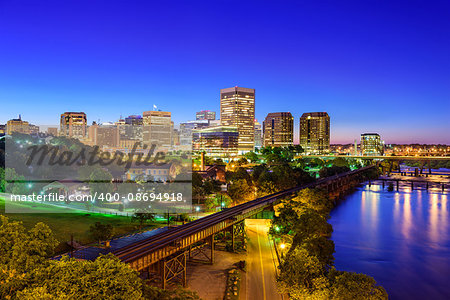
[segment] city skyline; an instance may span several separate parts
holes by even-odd
[[[289,111],[293,114],[295,127],[294,138],[298,144],[298,120],[304,112],[327,111],[331,118],[331,143],[351,143],[364,132],[379,132],[387,143],[450,143],[448,114],[450,110],[449,57],[450,43],[447,38],[450,28],[443,23],[448,19],[449,3],[435,2],[432,6],[416,2],[381,3],[349,1],[345,3],[286,3],[284,7],[243,3],[239,5],[243,11],[253,11],[247,18],[230,17],[236,22],[223,22],[228,11],[220,9],[220,3],[177,3],[178,11],[162,3],[151,4],[139,3],[112,6],[99,2],[56,3],[46,2],[37,6],[20,3],[4,3],[0,5],[0,35],[7,47],[1,47],[2,67],[0,74],[1,125],[21,113],[24,119],[34,124],[58,124],[57,115],[64,111],[83,111],[88,115],[89,123],[100,120],[105,122],[151,109],[154,104],[163,110],[172,112],[174,123],[195,119],[195,112],[202,110],[220,111],[219,90],[231,86],[244,86],[257,90],[255,117],[261,122],[269,112]],[[225,37],[240,35],[239,43],[233,44]],[[105,16],[95,13],[100,7],[108,12]],[[185,20],[184,24],[170,21]]]

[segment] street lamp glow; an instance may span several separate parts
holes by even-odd
[[[198,206],[195,208],[196,212],[199,212],[200,211],[200,207]]]
[[[284,250],[286,246],[283,242],[281,245],[280,243],[280,249]]]

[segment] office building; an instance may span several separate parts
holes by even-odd
[[[60,123],[60,130],[59,135],[69,137],[71,138],[84,139],[87,134],[87,118],[85,112],[66,112],[61,114]]]
[[[139,115],[131,115],[122,120],[118,120],[121,122],[118,124],[120,139],[125,140],[142,141],[143,137],[143,118]]]
[[[234,156],[238,154],[238,143],[239,135],[237,127],[227,126],[218,126],[216,127],[211,127],[200,129],[196,129],[192,130],[192,150],[195,152],[203,151],[207,154],[211,156],[220,157],[227,157]]]
[[[325,112],[312,112],[310,113],[305,113],[301,116],[300,120],[299,133],[299,138],[300,144],[303,149],[307,153],[319,154],[329,152],[330,146],[330,119],[329,115]]]
[[[292,114],[289,112],[278,112],[274,113],[269,113],[266,117],[263,123],[264,146],[277,147],[285,147],[293,145],[293,139],[294,123]]]
[[[9,136],[10,135],[14,132],[19,133],[28,134],[30,133],[29,128],[29,122],[25,121],[24,122],[21,118],[21,115],[18,115],[20,116],[16,119],[12,119],[7,121],[6,128],[6,132]]]
[[[109,124],[99,125],[94,123],[93,125],[89,126],[88,131],[90,141],[92,145],[96,145],[100,147],[106,146],[111,147],[119,147],[119,131],[116,125]]]
[[[258,149],[262,147],[263,145],[262,127],[260,123],[255,119],[255,128],[254,126],[255,134],[255,139],[254,137],[255,145],[255,149]]]
[[[360,143],[361,153],[364,156],[378,156],[383,155],[384,151],[384,143],[381,139],[379,134],[375,133],[363,133],[365,134],[361,134],[361,139]]]
[[[216,118],[216,112],[207,110],[205,110],[196,113],[196,120],[215,120]]]
[[[233,87],[231,88],[221,89],[220,94],[220,120],[222,126],[229,126],[236,127],[239,134],[238,149],[240,153],[246,152],[254,150],[254,130],[255,108],[255,90],[253,89],[238,87]]]
[[[156,145],[156,149],[160,151],[170,150],[172,143],[172,133],[173,125],[170,112],[156,111],[145,111],[143,114],[143,128],[142,139],[143,143],[149,146]]]

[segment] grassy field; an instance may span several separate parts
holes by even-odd
[[[41,222],[45,223],[50,227],[61,244],[58,246],[57,251],[61,252],[69,250],[65,242],[69,241],[72,234],[75,240],[83,244],[89,243],[95,241],[90,237],[89,230],[90,226],[96,222],[100,222],[106,224],[111,224],[114,228],[114,236],[121,235],[138,230],[139,227],[137,223],[131,221],[131,217],[92,213],[88,213],[83,211],[71,210],[71,213],[63,212],[68,210],[61,208],[61,212],[57,213],[44,213],[50,210],[54,211],[55,207],[43,204],[23,203],[14,203],[15,209],[19,208],[25,213],[5,213],[5,199],[0,196],[0,214],[5,215],[11,220],[21,221],[27,229],[32,228],[36,223]],[[159,227],[164,224],[159,223],[152,223],[148,227]]]

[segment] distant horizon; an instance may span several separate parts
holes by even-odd
[[[24,120],[37,124],[59,123],[59,115],[65,111],[85,111],[90,123],[99,119],[104,122],[117,120],[121,116],[140,114],[156,105],[159,109],[172,112],[174,123],[195,119],[195,111],[210,110],[219,114],[220,89],[236,86],[256,89],[255,117],[261,123],[269,112],[288,111],[293,114],[295,125],[294,138],[298,143],[298,121],[303,112],[326,111],[331,117],[331,143],[351,144],[365,132],[376,132],[389,144],[450,144],[450,38],[450,2],[393,1],[389,2],[351,0],[343,2],[286,1],[282,4],[234,1],[194,1],[112,3],[108,1],[59,1],[49,0],[36,4],[14,1],[3,1],[0,5],[0,38],[5,46],[0,48],[1,69],[0,74],[0,124],[21,114]],[[235,7],[242,13],[230,14],[231,7]]]

